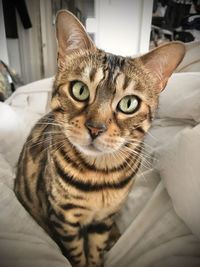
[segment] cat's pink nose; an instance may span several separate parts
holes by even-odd
[[[102,123],[99,123],[91,121],[87,121],[85,124],[86,127],[89,131],[91,138],[94,139],[102,133],[106,131],[107,129],[106,125]]]

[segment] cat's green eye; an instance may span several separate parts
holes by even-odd
[[[74,99],[80,101],[84,101],[88,100],[89,96],[89,90],[87,86],[87,85],[80,81],[77,81],[72,83],[71,93]]]
[[[118,104],[118,110],[124,113],[129,114],[136,112],[137,108],[138,110],[139,105],[139,101],[138,97],[137,97],[133,95],[128,95],[121,99],[119,103]]]

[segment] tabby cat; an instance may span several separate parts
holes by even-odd
[[[103,265],[103,253],[108,245],[109,237],[113,223],[113,217],[120,209],[134,183],[134,177],[140,167],[141,159],[142,141],[151,124],[153,115],[157,107],[159,94],[165,86],[170,75],[183,58],[185,51],[184,44],[173,42],[160,47],[140,57],[134,58],[118,56],[102,51],[95,46],[76,17],[67,11],[60,11],[57,16],[56,23],[56,29],[58,45],[58,68],[53,90],[51,104],[51,112],[44,116],[33,128],[24,146],[19,159],[15,188],[16,195],[27,210],[35,219],[54,239],[73,266],[84,267],[98,267]]]

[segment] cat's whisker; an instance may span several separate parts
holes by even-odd
[[[145,155],[142,150],[141,152],[137,153],[139,152],[132,152],[135,156],[139,156],[142,160],[142,164],[143,163],[147,164],[147,167],[151,166],[152,164],[153,157],[149,156],[150,155]]]
[[[152,132],[147,132],[146,135],[148,135],[153,139],[156,141],[158,141],[158,138],[151,133]]]
[[[124,154],[126,151],[131,154],[132,154],[141,159],[141,166],[145,167],[143,168],[148,168],[152,166],[152,163],[148,160],[146,158],[143,154],[142,152],[138,152],[134,150],[126,150],[128,148],[124,149]]]
[[[61,132],[56,132],[51,131],[47,132],[43,132],[41,135],[41,133],[31,139],[27,141],[28,146],[30,147],[34,147],[36,145],[43,144],[52,140],[54,136],[55,138],[55,136],[58,137],[63,136],[63,133]],[[40,137],[42,137],[36,142],[33,141],[36,140],[37,140],[39,136]],[[32,142],[33,142],[35,143],[31,145]]]
[[[126,163],[133,172],[135,171],[135,170],[127,160],[123,152],[124,151],[119,150],[117,154],[120,158],[121,156],[122,161]]]
[[[51,144],[53,145],[48,145],[50,146],[45,148],[42,150],[44,153],[45,149],[47,152],[52,152],[53,153],[55,152],[51,149],[56,149],[58,145],[59,144]]]
[[[55,143],[57,144],[54,144],[56,147],[52,149],[51,150],[52,154],[54,154],[63,147],[64,147],[66,140],[60,140],[62,141]]]
[[[140,158],[140,157],[136,159],[137,160],[133,162],[133,166],[135,164],[139,164],[140,161],[140,165],[139,170],[138,168],[136,175],[135,173],[135,178],[133,179],[135,179],[140,176],[144,179],[145,183],[146,181],[146,177],[145,179],[144,172],[140,169],[142,168],[147,169],[146,166],[144,167],[142,162]],[[131,168],[130,164],[129,165]]]
[[[153,150],[152,146],[148,144],[144,141],[138,141],[137,139],[131,138],[127,138],[126,143],[131,144],[139,144],[143,146],[144,147],[146,147],[152,150]]]
[[[140,152],[139,153],[136,149],[135,151],[135,148],[125,147],[123,148],[127,151],[130,151],[131,153],[138,154],[142,154],[142,155],[146,157],[144,158],[152,159],[153,157],[153,156],[144,150],[143,150]]]
[[[130,136],[126,136],[125,139],[130,141],[142,144],[145,144],[145,141],[143,140],[139,140],[135,138]]]
[[[59,123],[47,122],[38,122],[38,125],[44,125],[45,127],[50,126],[62,127],[63,126]]]
[[[41,140],[40,138],[37,142],[36,140],[39,138],[32,138],[32,139],[27,141],[27,146],[25,147],[29,148],[39,145],[40,145],[46,142],[47,141],[47,137],[46,136],[44,140],[44,138]]]
[[[147,159],[151,161],[153,158],[153,154],[150,153],[143,148],[143,149],[140,150],[142,151],[138,151],[133,148],[127,147],[125,147],[124,150],[130,152],[130,153],[134,153],[136,155],[140,154],[142,155]]]
[[[128,153],[130,156],[131,158],[131,155],[134,156],[134,158],[133,156],[130,162],[134,164],[133,165],[135,164],[135,156],[136,158],[137,156],[139,160],[141,155],[140,154],[138,155],[131,153],[128,151]],[[124,159],[128,158],[127,157],[127,153],[125,153],[124,149],[120,149],[119,152],[122,153],[120,154],[124,156]],[[130,163],[128,166],[132,167],[131,166]],[[127,160],[126,161],[127,163]]]
[[[28,144],[27,147],[28,148],[33,148],[40,145],[45,144],[46,146],[49,142],[50,140],[51,142],[52,138],[51,136],[47,137],[45,139],[41,140],[39,140],[39,141],[32,144]]]
[[[59,130],[63,132],[64,131],[70,129],[74,128],[73,127],[72,125],[66,125],[66,122],[63,121],[63,124],[61,123],[43,122],[39,122],[38,125],[43,125],[44,127],[45,128],[49,126],[54,127],[55,127],[55,130]]]
[[[140,146],[141,149],[142,147],[141,152],[138,152],[138,148],[136,147],[124,146],[124,149],[127,149],[135,153],[138,153],[136,152],[140,153],[144,153],[142,154],[146,156],[146,157],[151,159],[153,155],[152,154],[153,151],[147,151],[145,147],[141,144],[141,148]],[[131,142],[126,144],[132,144],[133,146],[133,143]]]
[[[36,128],[35,132],[39,135],[34,136],[34,137],[27,141],[27,143],[29,143],[33,142],[33,141],[38,139],[38,137],[41,137],[49,135],[53,135],[58,137],[59,136],[63,136],[63,134],[64,136],[63,131],[60,130],[56,131],[52,130],[48,131],[44,131],[40,132],[42,131],[38,129],[38,131]],[[47,139],[43,139],[42,142],[43,142]]]
[[[51,142],[42,150],[40,151],[43,152],[46,150],[48,151],[49,150],[54,153],[55,152],[51,149],[54,148],[52,149],[57,149],[57,147],[61,142],[64,146],[64,144],[66,141],[66,139],[62,139],[64,140],[60,140],[55,143],[51,143]]]
[[[146,177],[145,179],[144,173],[141,169],[141,167],[147,170],[148,169],[150,169],[145,166],[143,166],[143,164],[141,160],[142,160],[139,156],[136,160],[136,163],[134,160],[133,165],[139,163],[140,161],[140,167],[137,172],[136,175],[136,177],[141,176],[142,176],[145,182],[146,182]],[[128,166],[132,167],[130,165],[130,164]],[[125,162],[127,163],[126,160]]]
[[[38,130],[34,131],[40,135],[38,136],[43,136],[51,134],[56,135],[56,136],[60,134],[61,135],[62,134],[63,136],[63,132],[61,131],[46,131],[42,133],[40,133],[42,132]]]

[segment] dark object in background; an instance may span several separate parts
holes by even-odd
[[[4,94],[1,92],[0,93],[0,102],[4,102],[5,100]]]
[[[195,34],[192,30],[200,30],[200,15],[197,10],[200,5],[200,0],[154,0],[154,4],[153,8],[154,14],[152,18],[151,35],[151,41],[153,46],[158,46],[160,43],[168,41],[177,40],[187,43],[195,40]],[[197,13],[191,15],[191,7],[195,8]]]
[[[194,7],[196,11],[196,12],[200,14],[200,0],[193,0]]]
[[[8,38],[18,38],[17,22],[16,15],[16,10],[18,11],[20,18],[25,29],[28,29],[32,27],[32,25],[28,12],[25,0],[3,0],[3,9],[5,26],[6,36]]]
[[[17,74],[7,66],[4,62],[0,60],[0,101],[2,102],[6,100],[19,86],[23,85],[23,83],[20,78],[18,74]]]
[[[192,1],[188,0],[189,1],[184,1],[180,2],[179,0],[170,0],[166,2],[165,3],[166,9],[163,17],[159,17],[153,16],[152,19],[152,25],[168,30],[173,32],[174,29],[180,27],[184,18],[189,15],[191,6],[192,5]],[[160,4],[160,1],[156,0],[155,0],[154,5],[156,2],[155,8],[158,7],[158,1]]]
[[[183,29],[195,29],[200,31],[200,14],[196,13],[195,14],[191,14],[188,16],[184,18],[183,17],[182,24]]]
[[[192,34],[193,33],[183,31],[179,32],[176,32],[175,30],[174,35],[174,40],[181,41],[185,43],[194,41],[195,38],[194,37]]]
[[[170,0],[168,3],[165,15],[164,17],[166,25],[171,28],[176,28],[181,26],[181,23],[184,17],[188,15],[189,15],[191,6],[192,5],[192,1],[186,1]]]

